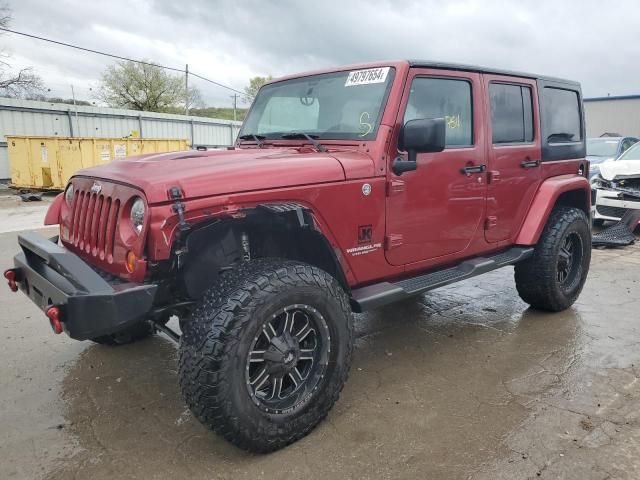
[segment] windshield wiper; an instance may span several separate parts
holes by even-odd
[[[245,135],[240,135],[238,138],[242,140],[254,140],[259,148],[263,148],[265,136],[252,134],[243,134]]]
[[[318,151],[322,152],[326,152],[327,150],[325,146],[316,141],[317,135],[313,135],[313,136],[303,132],[293,132],[281,135],[281,139],[297,139],[304,138],[311,142]]]

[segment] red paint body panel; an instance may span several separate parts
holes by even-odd
[[[269,149],[239,149],[231,151],[189,152],[180,152],[140,156],[112,162],[106,165],[83,170],[82,175],[109,179],[119,182],[137,186],[144,191],[148,202],[152,204],[168,200],[167,192],[170,187],[177,186],[181,188],[185,198],[208,197],[228,193],[267,189],[286,186],[340,181],[346,178],[342,166],[330,153],[320,153],[308,148],[301,148]],[[370,166],[371,160],[366,160]]]
[[[543,181],[537,192],[524,224],[517,237],[515,243],[522,245],[532,245],[536,244],[543,230],[549,215],[559,196],[563,193],[574,190],[579,190],[584,192],[585,206],[587,209],[590,204],[590,185],[587,179],[574,173],[550,177]],[[574,167],[577,162],[571,161],[565,163],[573,163]]]
[[[55,225],[60,223],[60,211],[62,203],[64,203],[64,193],[59,193],[54,199],[54,200],[49,207],[45,216],[44,225]]]
[[[308,207],[313,211],[317,226],[324,234],[336,252],[350,284],[356,285],[374,281],[392,275],[400,275],[404,269],[389,265],[384,258],[383,244],[384,238],[384,217],[385,181],[383,177],[368,180],[371,187],[371,194],[365,197],[362,192],[363,181],[349,181],[339,183],[242,193],[221,197],[196,199],[185,202],[186,210],[186,220],[191,223],[195,223],[222,215],[232,215],[261,203],[279,201],[295,201]],[[171,205],[159,205],[151,207],[151,225],[149,230],[148,249],[151,260],[161,260],[169,257],[178,222],[177,215],[171,211]],[[373,234],[371,244],[379,246],[364,254],[350,254],[347,249],[358,248],[358,229],[359,225],[371,225]],[[212,207],[214,203],[219,206]]]

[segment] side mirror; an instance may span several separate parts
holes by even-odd
[[[392,170],[396,175],[400,175],[405,172],[417,169],[417,153],[427,153],[443,151],[445,147],[446,125],[444,118],[437,118],[435,119],[419,119],[411,120],[405,123],[400,132],[398,146],[399,150],[407,151],[408,155],[408,159],[404,160],[397,158],[393,161]]]

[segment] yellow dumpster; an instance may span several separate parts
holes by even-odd
[[[8,151],[11,171],[11,185],[16,188],[43,189],[64,189],[70,177],[80,169],[103,164],[129,156],[151,153],[189,150],[190,146],[187,139],[95,138],[28,136],[7,136]]]

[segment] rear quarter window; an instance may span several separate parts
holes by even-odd
[[[579,84],[575,83],[549,79],[539,79],[537,83],[540,102],[542,161],[577,159],[585,158],[586,152],[586,145],[584,135],[584,122],[581,90]]]
[[[545,94],[546,99],[545,104],[548,115],[548,130],[547,141],[550,143],[563,143],[580,141],[582,138],[580,109],[578,92],[556,88],[545,87]]]

